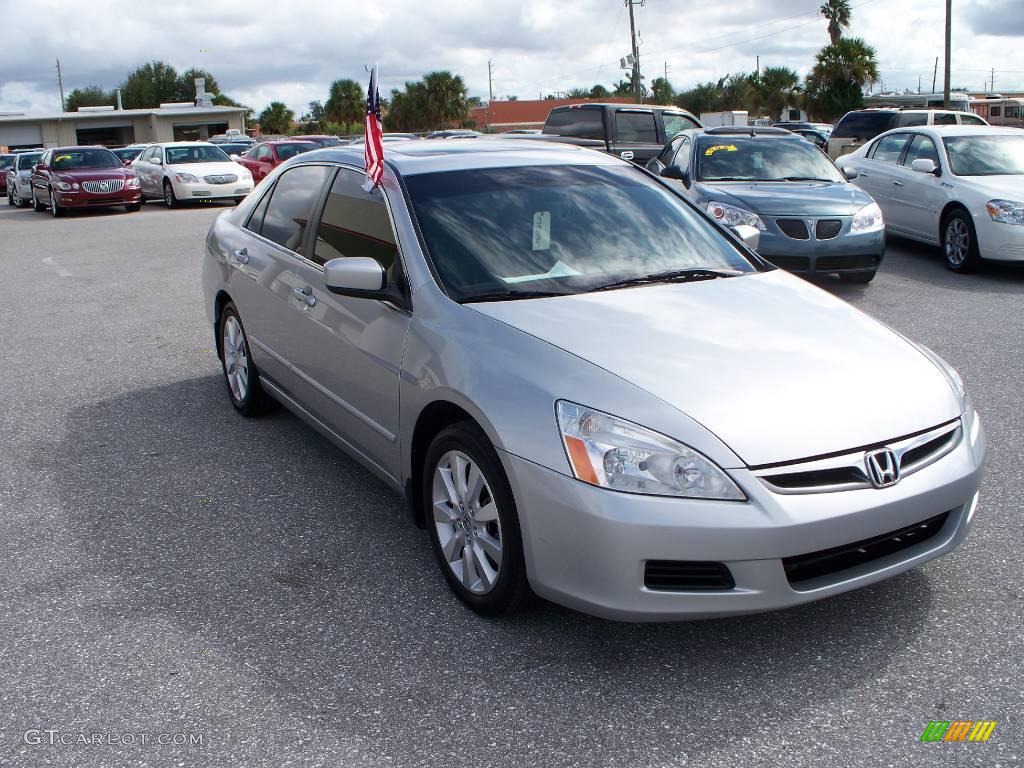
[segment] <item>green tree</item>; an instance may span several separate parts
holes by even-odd
[[[860,38],[841,38],[837,43],[826,46],[818,53],[815,64],[806,81],[806,99],[808,111],[822,120],[832,121],[849,111],[863,107],[863,88],[880,79],[875,50]]]
[[[426,97],[427,110],[431,120],[431,127],[437,129],[460,124],[468,119],[467,88],[462,78],[447,71],[436,71],[425,74],[422,82]]]
[[[590,89],[579,87],[569,89],[566,93],[566,97],[571,98],[590,98]]]
[[[799,99],[801,88],[800,78],[796,72],[786,67],[766,67],[760,74],[751,78],[751,85],[756,98],[750,106],[752,112],[764,112],[776,120],[787,105],[795,105]]]
[[[838,43],[844,30],[848,29],[851,21],[851,9],[849,0],[826,0],[820,8],[820,12],[828,21],[828,31],[832,45]]]
[[[132,71],[121,85],[123,105],[125,109],[154,108],[163,102],[179,101],[181,84],[177,72],[174,67],[160,61],[152,61]]]
[[[672,104],[674,96],[674,91],[669,81],[664,78],[655,78],[651,83],[651,97],[653,102],[660,105],[667,105]]]
[[[605,99],[611,96],[611,92],[604,86],[597,83],[589,92],[589,98],[598,99]]]
[[[352,125],[361,121],[365,115],[366,95],[359,83],[350,79],[342,79],[333,82],[330,87],[328,99],[324,104],[324,116],[327,120],[345,125],[345,133],[351,133]]]
[[[258,121],[261,132],[265,134],[287,134],[291,131],[294,121],[294,112],[281,102],[273,101],[259,114]]]
[[[81,89],[76,88],[69,92],[65,100],[65,110],[69,112],[75,111],[80,107],[105,106],[113,106],[116,101],[116,95],[111,91],[105,90],[99,86],[92,85]]]
[[[196,97],[194,79],[201,78],[205,79],[204,90],[213,97],[221,93],[218,83],[211,73],[202,69],[192,67],[180,74],[178,79],[176,96],[174,100],[180,102],[186,102],[193,101]]]

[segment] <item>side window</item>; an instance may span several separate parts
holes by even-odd
[[[153,147],[153,159],[158,160],[163,160],[163,147]]]
[[[264,237],[294,252],[301,252],[305,234],[310,224],[313,213],[331,169],[325,166],[303,166],[291,170],[281,176],[270,196],[270,201],[263,217],[260,233]]]
[[[939,160],[936,148],[932,140],[926,136],[919,134],[914,136],[903,163],[905,166],[910,167],[913,161],[919,159],[930,159],[938,166]]]
[[[985,125],[985,122],[978,116],[964,113],[960,115],[961,124],[968,125]],[[1009,109],[1008,112],[1009,115]]]
[[[990,115],[993,117],[1001,117],[1001,106],[992,106],[990,110]]]
[[[1021,107],[1017,106],[1007,106],[1005,113],[1005,117],[1010,118],[1017,118],[1021,116]]]
[[[673,164],[675,156],[684,139],[678,138],[671,141],[659,154],[657,160],[664,166],[669,166]]]
[[[259,234],[262,228],[262,224],[273,192],[273,188],[264,194],[261,200],[251,213],[244,227],[253,232]]]
[[[551,112],[544,126],[544,132],[567,137],[604,140],[604,135],[601,109],[565,109]]]
[[[258,161],[269,161],[272,159],[270,146],[265,145],[261,145],[257,150],[254,158]]]
[[[923,113],[904,113],[899,116],[898,125],[900,127],[904,127],[926,125],[928,124],[928,115]]]
[[[341,168],[328,195],[317,231],[312,260],[321,265],[334,258],[355,257],[369,257],[375,259],[388,273],[393,280],[396,263],[397,245],[386,206],[379,193],[366,193],[361,187],[363,175]]]
[[[674,159],[674,164],[678,166],[684,171],[688,171],[690,163],[691,148],[691,142],[688,138],[682,140]]]
[[[883,137],[875,145],[871,155],[872,159],[884,162],[897,163],[900,157],[910,135],[905,133],[899,133]]]
[[[665,131],[666,136],[670,138],[681,131],[700,127],[691,119],[685,115],[665,112],[663,116]]]
[[[649,112],[634,112],[618,111],[615,115],[615,131],[617,140],[622,142],[641,143],[658,143],[655,116]]]
[[[933,123],[935,125],[957,125],[957,116],[952,113],[935,113]]]

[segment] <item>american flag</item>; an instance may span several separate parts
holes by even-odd
[[[379,183],[384,171],[383,135],[380,101],[378,86],[378,69],[376,63],[371,72],[366,104],[364,155],[364,162],[366,178],[363,188],[368,193]]]

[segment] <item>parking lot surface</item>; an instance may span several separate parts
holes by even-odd
[[[199,268],[206,231],[221,206],[167,211],[151,204],[138,213],[80,213],[60,219],[0,205],[0,404],[4,414],[0,436],[0,638],[0,766],[111,766],[1024,766],[1024,571],[1022,563],[1024,489],[1024,268],[997,266],[967,277],[947,273],[937,250],[893,239],[876,282],[859,287],[824,278],[819,284],[939,353],[962,373],[988,432],[989,453],[980,509],[967,543],[945,558],[871,588],[785,612],[680,624],[634,625],[602,621],[544,603],[516,618],[489,622],[467,611],[449,592],[432,558],[427,537],[411,525],[402,500],[287,412],[247,422],[228,403],[201,301]],[[931,720],[997,720],[987,743],[921,743],[920,736]],[[902,384],[895,380],[835,407],[864,410]]]

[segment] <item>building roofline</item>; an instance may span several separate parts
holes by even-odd
[[[186,107],[110,110],[79,112],[69,112],[34,115],[29,114],[9,115],[0,114],[0,123],[34,122],[59,120],[107,120],[120,117],[172,116],[177,115],[197,116],[210,115],[223,115],[248,112],[247,108],[224,106],[200,107],[190,106]]]

